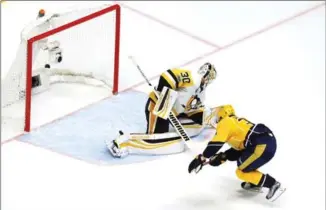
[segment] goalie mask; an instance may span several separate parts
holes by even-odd
[[[198,72],[202,77],[202,82],[204,86],[206,86],[211,83],[216,79],[217,75],[216,69],[215,68],[212,64],[207,62],[199,68]]]

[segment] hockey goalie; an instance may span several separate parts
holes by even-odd
[[[130,154],[145,155],[161,155],[181,153],[186,150],[186,145],[184,141],[168,119],[170,112],[174,114],[180,122],[183,128],[190,137],[196,136],[206,127],[215,127],[216,120],[214,120],[215,115],[213,109],[204,107],[205,91],[208,85],[212,83],[216,78],[217,74],[215,67],[210,63],[206,63],[200,67],[198,71],[193,71],[182,69],[169,69],[161,74],[155,90],[150,93],[145,108],[145,114],[147,122],[147,126],[146,133],[124,133],[120,130],[117,139],[106,141],[107,148],[114,158],[123,158]]]

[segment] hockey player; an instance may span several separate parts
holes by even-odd
[[[275,137],[272,131],[264,124],[255,124],[244,118],[240,118],[235,115],[235,111],[231,105],[225,105],[216,108],[218,122],[216,128],[216,133],[212,140],[208,142],[206,149],[200,154],[189,164],[188,170],[189,174],[193,171],[199,172],[204,165],[208,164],[212,166],[218,166],[227,161],[237,161],[237,165],[236,174],[238,178],[245,181],[241,183],[241,187],[247,190],[252,190],[256,191],[264,187],[270,189],[266,196],[266,199],[277,198],[285,189],[281,188],[281,184],[270,175],[261,173],[258,169],[272,159],[276,151],[277,146]],[[232,147],[224,152],[217,153],[226,142]]]
[[[172,127],[168,118],[168,114],[172,111],[180,121],[190,137],[198,135],[206,125],[214,121],[211,117],[211,109],[205,108],[203,101],[205,97],[205,90],[208,84],[214,81],[216,77],[216,71],[214,66],[209,63],[204,63],[196,73],[189,70],[179,69],[169,69],[161,74],[159,80],[156,90],[150,93],[145,108],[145,112],[147,123],[146,134],[123,134],[121,131],[120,134],[115,140],[106,142],[108,148],[111,154],[115,157],[124,157],[130,154],[143,154],[158,155],[178,153],[185,151],[185,143],[180,136]]]

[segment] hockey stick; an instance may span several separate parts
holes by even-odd
[[[171,123],[183,140],[186,141],[190,140],[190,138],[184,129],[182,125],[178,119],[177,118],[172,111],[171,111],[168,118]],[[137,68],[144,78],[149,86],[153,87],[154,92],[157,98],[159,95],[155,88],[152,85],[142,70],[138,64],[135,60],[134,57],[130,56],[129,57],[129,58]]]

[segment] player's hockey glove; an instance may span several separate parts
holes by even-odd
[[[188,172],[190,173],[194,171],[197,173],[199,172],[206,163],[206,159],[202,154],[198,154],[200,155],[197,155],[195,159],[191,161],[191,162],[188,167]]]
[[[210,158],[209,163],[212,166],[218,166],[225,162],[227,159],[227,157],[225,153],[221,152],[215,155]]]

